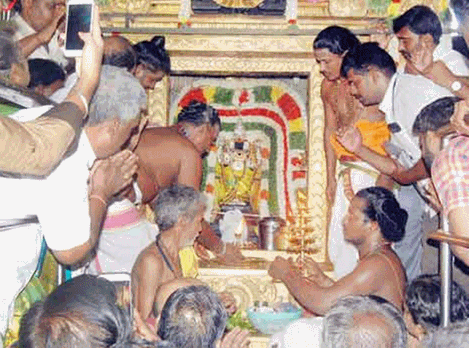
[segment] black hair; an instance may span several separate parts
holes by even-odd
[[[21,13],[22,9],[22,0],[17,0],[14,5],[13,8],[13,10],[17,13]]]
[[[136,44],[133,47],[137,55],[137,65],[142,64],[146,66],[154,72],[160,70],[169,75],[171,69],[170,58],[165,48],[165,38],[162,36],[154,36],[151,41],[143,41]]]
[[[334,54],[341,55],[359,45],[361,43],[356,36],[349,30],[345,28],[338,26],[330,26],[320,31],[316,37],[313,43],[313,49],[327,49]]]
[[[180,111],[177,118],[177,123],[185,122],[190,123],[196,126],[200,126],[204,124],[210,124],[210,126],[216,125],[220,126],[221,122],[216,109],[207,104],[194,100],[192,100],[189,104]]]
[[[406,302],[410,312],[415,322],[431,328],[440,326],[440,298],[441,282],[439,274],[432,275],[428,274],[424,274],[413,280],[406,288]],[[466,321],[469,317],[469,297],[462,287],[454,281],[452,281],[451,288],[451,299],[450,318],[451,322]]]
[[[403,28],[407,26],[413,34],[421,35],[430,34],[432,37],[435,44],[438,44],[442,33],[442,27],[438,16],[429,7],[422,5],[418,5],[411,8],[393,21],[393,29],[394,33],[398,33]]]
[[[396,73],[396,66],[394,61],[390,55],[375,42],[361,44],[347,52],[342,62],[341,69],[341,75],[346,78],[348,73],[351,69],[358,73],[366,73],[372,65],[382,71],[386,76],[391,77]]]
[[[156,343],[148,342],[133,336],[133,329],[127,309],[119,307],[116,303],[117,298],[115,286],[110,282],[104,279],[89,275],[83,275],[72,279],[56,288],[45,300],[34,305],[23,317],[20,324],[19,339],[19,345],[23,348],[121,348],[148,347],[163,347]]]
[[[33,88],[40,85],[48,86],[58,80],[65,81],[66,76],[64,70],[55,62],[51,60],[37,58],[28,60],[29,69],[30,73],[30,81],[28,87]]]
[[[189,286],[178,289],[169,296],[161,312],[158,330],[158,335],[164,340],[166,340],[178,347],[191,348],[215,348],[216,343],[221,337],[224,331],[228,316],[225,309],[218,296],[211,289],[206,286]]]
[[[364,214],[371,220],[377,222],[380,228],[382,234],[385,239],[392,242],[398,242],[404,237],[406,224],[408,216],[407,212],[400,207],[393,193],[385,188],[376,186],[363,189],[357,192],[356,196],[366,200],[367,204],[364,210]]]
[[[434,132],[445,126],[449,125],[452,116],[455,108],[455,104],[462,99],[455,97],[443,97],[433,102],[426,106],[420,111],[415,120],[413,126],[412,131],[414,135],[424,134],[430,131]]]

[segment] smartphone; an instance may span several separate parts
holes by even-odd
[[[131,275],[128,273],[121,272],[123,273],[103,273],[98,276],[99,278],[103,278],[113,283],[116,288],[117,296],[117,301],[118,305],[128,311],[129,317],[133,320],[133,308],[132,301],[133,303],[131,288]]]
[[[84,44],[78,35],[79,32],[91,32],[91,25],[93,18],[93,0],[70,0],[67,4],[66,29],[65,38],[65,45],[64,54],[68,57],[74,57],[81,56]]]

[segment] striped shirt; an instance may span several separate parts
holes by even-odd
[[[444,209],[444,215],[447,216],[451,210],[469,205],[469,137],[465,136],[458,136],[450,141],[446,148],[439,153],[434,162],[431,169],[432,179],[439,197]]]

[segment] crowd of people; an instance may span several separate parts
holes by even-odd
[[[204,157],[223,127],[216,108],[194,100],[181,108],[176,124],[164,127],[148,126],[147,92],[172,71],[163,36],[132,44],[123,36],[102,37],[96,6],[90,33],[79,33],[85,44],[79,65],[62,55],[65,2],[50,0],[17,0],[11,23],[0,31],[0,82],[22,86],[50,100],[49,105],[24,109],[10,105],[0,108],[0,183],[7,205],[1,208],[0,231],[0,257],[3,285],[0,294],[0,338],[4,334],[12,314],[14,300],[35,272],[43,237],[58,263],[74,268],[74,276],[28,310],[21,319],[17,347],[215,347],[228,348],[249,347],[249,330],[226,330],[228,317],[237,311],[236,299],[229,292],[217,293],[198,279],[195,246],[201,245],[223,261],[230,262],[244,258],[237,247],[223,242],[204,219],[206,201],[200,190]],[[469,295],[456,281],[452,286],[451,326],[440,329],[439,297],[441,285],[438,276],[424,274],[422,264],[425,242],[423,219],[430,208],[448,219],[451,235],[467,237],[464,217],[469,209],[469,170],[467,166],[469,127],[464,117],[469,111],[469,61],[445,42],[439,17],[427,6],[414,6],[394,20],[392,28],[405,64],[400,67],[386,50],[386,41],[362,43],[349,29],[337,26],[326,27],[313,40],[314,55],[323,77],[321,96],[324,107],[324,147],[327,177],[326,192],[328,203],[328,253],[335,268],[332,278],[312,259],[295,260],[278,257],[270,264],[268,275],[283,282],[308,317],[293,323],[271,338],[271,347],[469,347]],[[458,19],[462,34],[469,45],[469,1],[451,0],[451,6]],[[130,275],[129,300],[122,303],[116,286],[102,274],[121,273]],[[469,267],[469,248],[451,246],[455,255]],[[149,204],[155,220],[150,220],[142,207]]]
[[[323,343],[329,347],[451,347],[469,344],[467,333],[466,291],[454,282],[452,286],[451,320],[457,323],[440,330],[440,285],[436,275],[423,274],[426,266],[422,263],[426,247],[425,220],[436,212],[449,221],[449,234],[467,238],[464,216],[468,208],[469,171],[465,168],[469,130],[465,117],[468,112],[468,58],[455,51],[444,36],[439,17],[429,8],[418,4],[393,20],[392,27],[404,63],[400,67],[386,49],[388,37],[376,42],[361,42],[346,28],[334,26],[322,30],[313,41],[314,54],[323,76],[321,93],[325,114],[324,143],[327,174],[326,194],[329,204],[328,252],[334,265],[334,278],[328,277],[314,260],[308,258],[300,263],[278,256],[270,266],[269,275],[282,281],[303,308],[315,315],[322,315],[324,319],[301,323],[303,327],[287,328],[282,334],[284,338],[296,330],[306,334],[321,329]],[[453,0],[451,4],[465,39],[469,39],[466,26],[469,13],[469,2],[462,0]],[[453,253],[465,266],[469,265],[469,248],[451,245]],[[369,299],[378,297],[383,304],[377,304]],[[379,316],[372,308],[381,307]],[[394,314],[383,314],[391,307]],[[289,346],[286,339],[279,346]],[[360,300],[356,296],[368,297]]]

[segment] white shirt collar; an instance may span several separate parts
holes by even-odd
[[[392,113],[393,101],[393,95],[394,85],[398,75],[398,73],[395,73],[389,82],[388,87],[382,100],[380,104],[379,103],[379,108],[385,115],[389,115]]]
[[[442,35],[439,43],[436,47],[433,53],[433,55],[434,61],[441,60],[450,52],[452,51],[452,37],[449,35]]]

